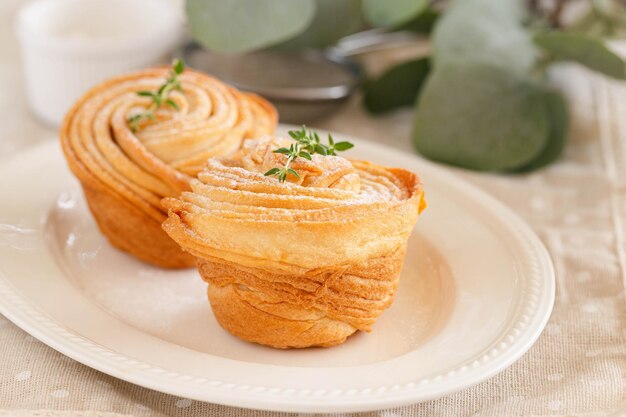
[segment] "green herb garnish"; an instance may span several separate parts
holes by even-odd
[[[348,150],[354,146],[352,143],[344,141],[335,143],[331,134],[328,134],[328,145],[321,143],[319,136],[316,131],[306,131],[304,124],[300,130],[292,130],[287,133],[298,143],[293,144],[288,148],[283,147],[273,151],[273,153],[278,153],[287,156],[286,164],[282,167],[275,167],[267,171],[264,176],[274,176],[278,178],[279,182],[285,182],[287,174],[291,174],[298,178],[298,173],[290,167],[291,163],[299,157],[312,161],[312,154],[318,154],[326,156],[331,155],[336,155],[336,152]]]
[[[291,130],[287,133],[302,146],[304,150],[305,150],[312,154],[331,155],[336,155],[336,151],[345,151],[355,146],[349,142],[341,142],[335,143],[330,132],[328,135],[328,145],[320,143],[319,135],[314,131],[307,132],[305,126],[303,125],[300,131]]]
[[[298,173],[289,166],[297,157],[302,157],[308,160],[312,160],[311,154],[300,148],[300,144],[296,143],[295,144],[291,144],[289,148],[285,148],[285,147],[274,150],[273,152],[283,154],[287,156],[287,160],[284,167],[276,167],[271,169],[264,174],[266,176],[276,176],[280,182],[285,182],[287,174],[291,174],[299,178]]]
[[[164,103],[176,111],[180,110],[178,104],[172,99],[168,97],[170,92],[174,90],[182,91],[179,76],[184,72],[185,64],[182,60],[176,59],[173,62],[170,74],[163,85],[156,91],[140,91],[136,93],[140,96],[152,98],[152,102],[145,112],[139,113],[129,117],[127,121],[132,131],[137,132],[140,127],[142,122],[146,120],[155,120],[155,113]]]

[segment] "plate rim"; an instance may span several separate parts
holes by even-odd
[[[555,296],[555,273],[551,258],[545,246],[531,228],[516,213],[485,191],[435,164],[418,158],[414,155],[403,155],[431,171],[443,181],[466,189],[466,193],[472,194],[499,216],[522,238],[528,253],[533,253],[537,271],[534,281],[534,311],[522,315],[529,324],[533,318],[534,325],[523,339],[513,339],[509,347],[493,348],[470,366],[466,365],[428,379],[424,378],[403,384],[386,387],[354,389],[320,394],[306,389],[278,389],[221,383],[202,377],[180,374],[112,351],[106,347],[92,342],[64,327],[34,305],[14,287],[7,276],[0,270],[0,313],[30,335],[63,354],[87,366],[120,379],[151,389],[172,395],[236,407],[273,411],[302,412],[356,412],[377,410],[435,399],[475,385],[499,373],[517,361],[538,339],[551,315]],[[54,150],[59,144],[52,140],[30,148],[3,159],[0,167],[26,159],[47,149]],[[379,149],[396,152],[402,151],[372,141],[337,133],[341,137],[363,143],[374,150]],[[449,378],[456,378],[456,382],[443,388],[424,391],[430,383],[438,384]],[[543,283],[548,291],[542,304],[538,302],[537,286]],[[172,385],[172,378],[180,379]],[[491,364],[486,370],[480,367]],[[196,384],[196,388],[191,387],[192,382]],[[282,129],[291,127],[282,125]]]

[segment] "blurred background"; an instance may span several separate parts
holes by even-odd
[[[383,123],[392,134],[407,138],[412,149],[435,161],[479,171],[516,172],[540,169],[559,158],[567,140],[569,121],[568,102],[559,90],[558,66],[570,61],[611,78],[626,79],[626,66],[619,52],[626,49],[626,2],[622,0],[471,0],[463,1],[419,0],[253,0],[4,0],[0,6],[2,107],[4,136],[28,140],[44,130],[57,127],[70,105],[89,87],[109,77],[152,65],[167,64],[174,57],[184,58],[188,66],[207,72],[243,89],[263,95],[277,106],[282,123],[323,125],[332,128],[334,120],[352,106],[355,123]],[[8,116],[27,111],[39,122],[33,125],[28,118]]]

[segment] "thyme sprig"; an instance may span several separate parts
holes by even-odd
[[[306,150],[312,154],[320,154],[325,156],[330,155],[337,156],[336,151],[344,151],[350,149],[354,146],[352,143],[344,141],[336,143],[330,133],[328,135],[328,146],[320,142],[320,138],[317,132],[309,130],[307,133],[306,126],[303,125],[300,130],[292,130],[287,133]]]
[[[300,177],[298,173],[290,167],[291,163],[299,157],[309,160],[312,160],[312,155],[301,148],[299,143],[292,143],[289,148],[284,147],[274,150],[273,153],[279,153],[287,156],[287,159],[283,167],[276,167],[269,170],[263,175],[268,176],[274,176],[278,178],[280,182],[285,182],[287,174],[291,174],[298,178]]]
[[[299,157],[312,161],[312,154],[319,154],[325,156],[334,155],[338,152],[348,150],[354,146],[352,143],[344,141],[335,143],[330,132],[328,135],[328,144],[321,143],[318,133],[309,129],[308,133],[304,124],[300,130],[292,130],[287,133],[297,142],[292,144],[288,148],[284,147],[276,149],[272,152],[287,156],[287,159],[283,167],[275,167],[267,171],[264,176],[274,176],[278,178],[279,182],[284,182],[288,174],[294,175],[295,177],[300,178],[299,174],[295,170],[290,167],[292,162]]]
[[[170,92],[174,90],[182,91],[182,89],[179,76],[184,72],[185,64],[182,60],[177,59],[173,61],[169,76],[157,91],[147,91],[145,90],[136,92],[139,96],[151,98],[152,102],[148,108],[143,112],[129,117],[127,121],[132,131],[137,132],[140,128],[142,123],[146,120],[154,120],[156,111],[164,104],[177,111],[179,110],[179,106],[173,99],[169,98]]]

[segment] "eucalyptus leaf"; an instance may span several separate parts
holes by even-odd
[[[569,32],[548,32],[536,34],[534,38],[535,43],[545,49],[551,54],[558,58],[577,62],[589,68],[618,79],[626,79],[626,64],[623,59],[608,49],[602,40],[585,34]]]
[[[316,13],[314,18],[305,31],[295,37],[275,46],[276,49],[287,50],[293,50],[306,47],[311,48],[324,48],[335,44],[338,40],[359,30],[362,26],[361,11],[361,0],[316,0]]]
[[[366,109],[372,113],[383,113],[404,106],[410,106],[414,105],[421,88],[430,71],[430,62],[428,58],[421,58],[402,63],[390,69],[377,79],[369,81],[364,84],[364,93],[363,102]]]
[[[545,87],[516,76],[503,68],[477,64],[460,67],[452,66],[437,69],[429,79],[420,97],[415,115],[413,138],[417,149],[428,158],[471,169],[488,171],[512,170],[530,163],[545,149],[549,134],[550,124],[544,103],[545,99]]]
[[[414,18],[427,7],[429,2],[426,0],[363,0],[364,15],[367,22],[375,26],[388,27],[394,27],[408,22]]]
[[[504,67],[515,73],[527,73],[534,67],[536,51],[530,36],[521,24],[525,14],[519,0],[455,0],[439,20],[433,35],[434,66],[445,65],[463,65],[469,62],[482,62],[491,66]]]
[[[427,7],[419,14],[415,18],[404,24],[398,26],[397,30],[406,30],[411,31],[422,34],[430,34],[433,30],[435,26],[442,14],[442,12],[431,7]]]
[[[292,0],[280,2],[273,0],[187,0],[186,5],[189,27],[194,38],[207,48],[213,51],[224,53],[240,53],[270,46],[293,37],[302,32],[312,23],[316,10],[315,0]]]
[[[548,140],[545,147],[535,159],[527,165],[517,170],[520,172],[526,172],[542,168],[555,161],[562,153],[565,146],[569,124],[569,118],[567,104],[566,100],[560,92],[556,91],[547,91],[544,95],[544,104],[550,120],[550,127],[548,136]]]
[[[623,1],[617,0],[591,0],[593,18],[603,26],[602,34],[608,37],[617,38],[624,35],[626,28],[626,5]]]
[[[572,23],[567,26],[567,30],[574,32],[583,33],[592,36],[616,38],[622,38],[626,37],[626,20],[615,20],[607,17],[599,16],[595,10],[591,10]]]
[[[626,13],[626,9],[625,5],[618,0],[591,0],[593,10],[598,13],[606,17],[619,18],[625,18],[624,13]]]

